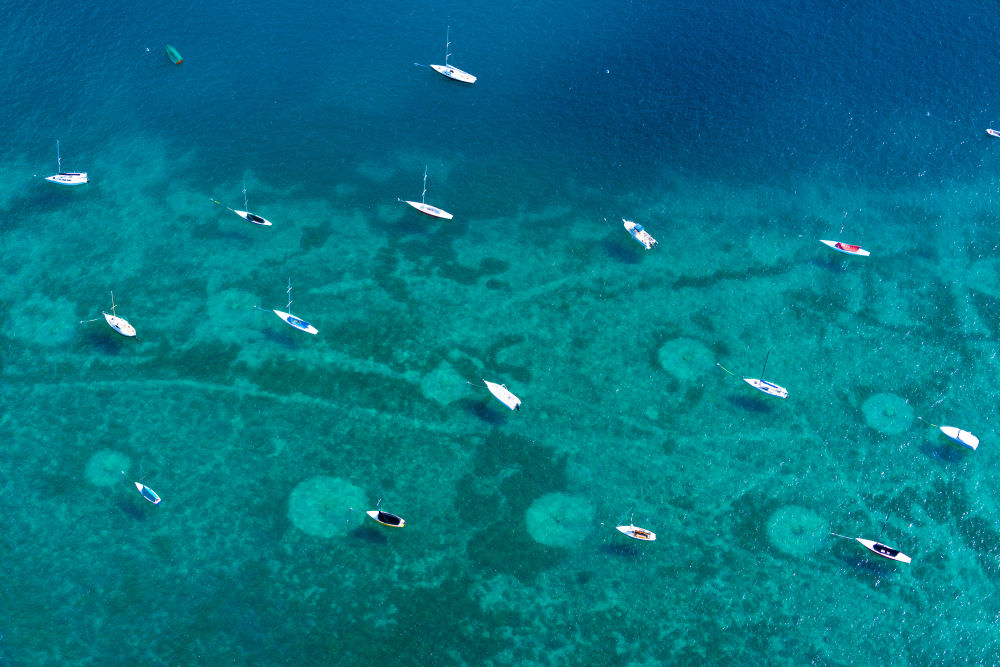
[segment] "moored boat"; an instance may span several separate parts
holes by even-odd
[[[275,309],[273,312],[289,325],[297,329],[314,335],[318,333],[318,330],[308,322],[297,317],[289,313]]]
[[[446,52],[445,65],[430,65],[430,67],[447,78],[467,84],[473,84],[478,79],[474,75],[457,68],[450,64],[450,26],[447,27],[446,34]]]
[[[178,65],[183,62],[182,56],[176,48],[170,45],[165,45],[165,52],[166,54],[173,64]]]
[[[272,226],[271,222],[256,214],[247,211],[243,211],[232,209],[234,213],[235,213],[249,222],[263,226]]]
[[[400,528],[405,526],[405,520],[398,516],[390,513],[379,510],[372,510],[365,513],[379,523],[386,526]]]
[[[153,504],[156,505],[160,504],[161,500],[160,496],[148,486],[139,482],[134,482],[134,484],[143,497]]]
[[[115,312],[116,307],[112,290],[111,294],[112,302],[112,314],[101,311],[104,317],[109,326],[121,335],[128,337],[136,337],[136,331],[132,325],[125,319],[116,315]]]
[[[787,398],[789,392],[784,388],[771,382],[755,378],[743,378],[749,385],[764,393],[781,398]]]
[[[405,200],[400,200],[427,215],[438,218],[450,220],[453,218],[453,215],[437,207],[425,203],[425,198],[427,190],[427,181],[428,171],[426,165],[423,180],[423,188],[420,202]]]
[[[492,394],[501,402],[512,410],[519,410],[521,403],[520,399],[514,395],[507,389],[505,385],[491,382],[483,379],[484,383]]]
[[[636,241],[643,245],[647,250],[652,248],[657,245],[657,241],[645,230],[643,226],[632,221],[623,218],[624,227]]]
[[[860,256],[869,256],[870,252],[860,247],[861,246],[826,240],[820,240],[820,242],[835,250],[846,254]]]
[[[874,553],[888,559],[906,563],[910,563],[912,558],[893,548],[879,542],[858,537],[856,540]]]
[[[939,426],[940,430],[947,436],[956,442],[975,451],[979,445],[979,438],[967,431],[962,430],[956,427],[948,426]]]
[[[89,179],[86,172],[61,172],[61,154],[59,141],[57,139],[57,168],[60,173],[45,177],[44,180],[56,184],[66,186],[76,186],[88,183]]]
[[[617,526],[616,529],[628,537],[642,541],[656,541],[656,535],[651,531],[636,526],[630,523],[628,526]]]
[[[1000,131],[998,131],[994,129],[987,129],[986,132],[989,135],[995,137],[1000,138]]]

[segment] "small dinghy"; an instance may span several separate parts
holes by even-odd
[[[367,511],[366,514],[379,523],[386,526],[400,528],[405,527],[405,520],[398,516],[387,512],[376,509],[378,510]]]
[[[624,227],[636,241],[643,245],[648,250],[657,245],[657,242],[641,225],[623,218]]]
[[[136,331],[132,325],[125,319],[116,315],[115,312],[116,307],[112,290],[111,294],[112,304],[112,313],[110,314],[102,311],[103,316],[110,327],[120,334],[127,337],[136,337]]]
[[[947,436],[956,442],[975,451],[978,447],[980,439],[969,432],[950,426],[939,426],[940,430]]]
[[[86,172],[61,172],[61,153],[58,139],[57,141],[57,168],[59,173],[49,176],[44,179],[49,182],[65,186],[76,186],[88,183],[89,180]]]
[[[183,60],[181,55],[178,50],[174,47],[170,45],[165,45],[165,52],[166,54],[173,64],[177,65],[181,64]]]
[[[450,64],[450,26],[448,26],[446,32],[446,52],[445,65],[429,65],[432,69],[448,78],[462,83],[471,84],[475,83],[477,77],[455,67]]]
[[[1000,138],[1000,131],[998,131],[994,129],[987,129],[986,132],[989,135],[998,138]]]
[[[743,378],[743,380],[756,389],[766,394],[781,398],[787,398],[788,392],[785,388],[771,382],[762,379],[754,378]],[[769,355],[769,351],[765,359],[764,366],[761,373],[761,378],[763,378],[764,372]]]
[[[449,220],[453,219],[453,215],[437,207],[425,203],[425,197],[427,189],[427,168],[426,165],[423,180],[423,188],[421,200],[420,202],[405,200],[399,200],[413,207],[419,211],[429,216]]]
[[[846,254],[866,257],[870,255],[870,252],[857,245],[853,245],[840,242],[836,242],[828,240],[821,240],[819,241],[833,249]]]
[[[520,399],[515,396],[507,389],[505,385],[491,382],[484,379],[482,380],[491,393],[501,402],[512,410],[519,410],[521,403]]]

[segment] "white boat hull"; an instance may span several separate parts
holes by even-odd
[[[405,520],[400,517],[399,516],[378,510],[372,510],[365,513],[379,523],[388,527],[401,528],[405,526]]]
[[[761,379],[749,378],[743,378],[749,385],[766,394],[781,398],[787,398],[788,392],[785,388],[770,382]]]
[[[820,242],[837,251],[846,254],[858,256],[869,256],[870,252],[858,246],[844,243],[827,240],[820,240]]]
[[[429,66],[442,75],[450,79],[464,83],[471,84],[475,83],[477,77],[455,67],[448,65],[436,65],[433,64]]]
[[[998,138],[1000,138],[1000,131],[998,131],[994,129],[987,129],[986,132],[989,135]]]
[[[53,183],[66,186],[74,186],[86,184],[89,180],[86,172],[81,173],[71,172],[65,172],[46,177],[44,180]]]
[[[135,486],[142,496],[154,505],[158,505],[161,501],[161,499],[156,492],[147,486],[139,482],[134,482]]]
[[[639,224],[622,218],[625,228],[636,241],[642,245],[648,250],[657,245],[657,241]]]
[[[271,222],[255,214],[246,211],[234,210],[235,213],[252,224],[256,224],[262,226],[272,226]]]
[[[856,538],[858,542],[874,553],[885,558],[905,563],[911,563],[911,558],[897,550],[875,541],[861,538]]]
[[[958,443],[975,451],[979,447],[979,438],[968,432],[951,426],[941,426],[940,430],[947,436]]]
[[[411,201],[407,200],[406,203],[423,213],[430,216],[449,220],[453,218],[453,215],[437,207],[420,202]]]
[[[123,318],[104,312],[103,315],[109,325],[113,329],[120,334],[127,337],[136,337],[136,331],[132,325]]]
[[[491,393],[501,402],[512,410],[519,410],[521,403],[520,399],[514,395],[503,385],[487,381],[484,378],[484,382]]]
[[[627,526],[617,526],[616,529],[628,537],[642,541],[655,541],[656,537],[655,533],[633,525],[629,525]]]
[[[318,333],[318,330],[311,324],[301,319],[283,311],[273,310],[273,312],[290,326],[297,329],[314,335]]]

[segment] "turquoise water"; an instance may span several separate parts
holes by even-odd
[[[0,206],[3,212],[0,502],[7,526],[0,598],[0,661],[4,664],[670,664],[993,664],[1000,649],[995,578],[1000,570],[993,388],[998,380],[1000,147],[983,130],[1000,125],[993,84],[1000,35],[972,3],[893,3],[882,8],[563,2],[287,8],[260,0],[225,6],[73,3],[0,9],[8,38],[1,41]],[[453,64],[480,77],[475,86],[454,85],[422,65],[442,62],[446,26],[451,25]],[[882,540],[914,558],[908,566],[885,560],[829,532],[875,539],[889,513]],[[47,184],[59,139],[64,169],[88,171],[92,183],[72,190]],[[429,202],[455,214],[451,222],[432,221],[396,200],[418,198],[426,165]],[[284,309],[291,279],[294,312],[320,329],[310,337],[253,306]],[[125,340],[99,320],[111,293],[139,336]],[[790,390],[784,402],[753,391],[739,377],[757,376],[767,355],[766,377]],[[955,424],[981,437],[979,452],[960,449],[929,424]],[[524,403],[512,413],[474,382],[504,382]],[[648,253],[623,231],[621,217],[642,222],[660,244]],[[245,181],[250,209],[275,223],[255,228],[209,200],[240,209]],[[394,531],[363,517],[379,500],[408,524]],[[873,253],[866,260],[833,253],[819,238],[859,243]],[[659,535],[655,543],[632,542],[613,529],[631,520]],[[141,479],[164,498],[153,507],[130,482]],[[162,53],[169,42],[185,56],[176,67]]]

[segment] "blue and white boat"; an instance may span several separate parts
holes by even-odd
[[[89,180],[86,172],[61,172],[61,154],[58,139],[57,141],[57,166],[59,173],[47,177],[43,180],[53,183],[66,186],[75,186],[85,184],[89,182]]]
[[[290,326],[301,331],[314,335],[318,333],[318,329],[306,321],[293,315],[289,312],[282,311],[275,309],[272,311],[280,318]],[[286,292],[288,295],[288,302],[285,308],[290,312],[290,305],[292,301],[290,293],[291,289],[290,278]]]

